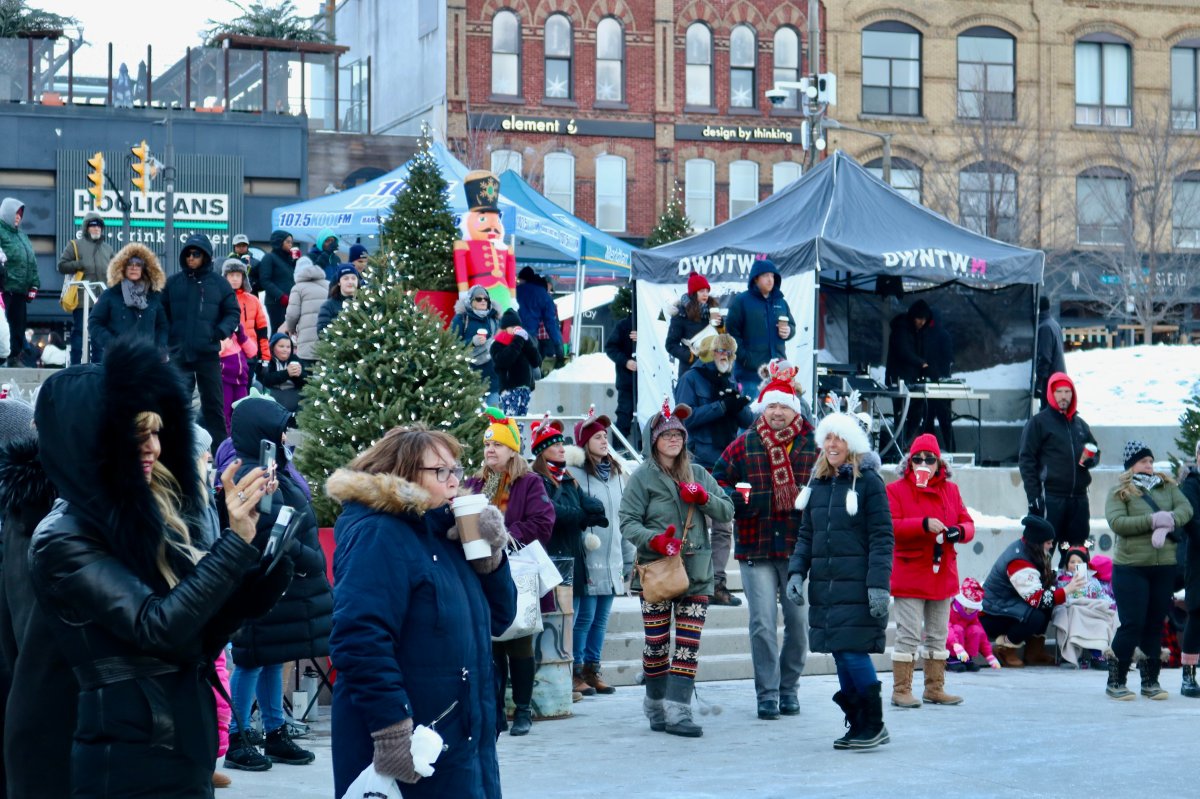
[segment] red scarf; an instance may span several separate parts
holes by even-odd
[[[808,430],[812,429],[810,424],[798,413],[793,422],[781,430],[777,431],[771,428],[762,414],[755,422],[755,429],[763,443],[768,459],[771,472],[772,488],[772,510],[776,513],[786,513],[792,510],[799,490],[796,484],[791,465],[788,447]]]

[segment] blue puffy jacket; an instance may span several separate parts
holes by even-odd
[[[778,318],[786,315],[790,328],[789,339],[795,336],[796,330],[795,320],[781,290],[782,278],[768,261],[756,261],[748,280],[748,289],[732,300],[726,322],[726,330],[738,342],[736,364],[742,372],[752,371],[774,358],[785,358],[785,339],[780,338],[777,331]],[[774,287],[765,298],[755,284],[756,278],[763,274],[774,274]]]

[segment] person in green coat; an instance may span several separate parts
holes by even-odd
[[[1117,537],[1112,583],[1120,624],[1112,643],[1113,656],[1110,660],[1106,695],[1117,700],[1131,700],[1135,695],[1124,686],[1137,648],[1143,656],[1138,665],[1141,681],[1140,694],[1151,699],[1166,699],[1168,695],[1158,683],[1163,622],[1170,606],[1176,571],[1176,543],[1193,514],[1192,506],[1170,475],[1154,471],[1154,455],[1146,444],[1135,440],[1125,444],[1124,471],[1108,496],[1105,511],[1108,524]]]
[[[3,295],[6,316],[9,323],[11,344],[8,367],[17,367],[21,365],[19,354],[23,348],[28,304],[36,297],[40,284],[36,259],[30,239],[20,228],[25,208],[24,202],[12,197],[6,197],[0,203],[0,283],[3,287]]]
[[[690,583],[681,596],[660,602],[641,601],[645,638],[643,657],[646,693],[643,706],[652,730],[688,737],[701,737],[703,730],[692,719],[691,701],[698,662],[700,640],[714,583],[711,542],[706,519],[725,523],[733,519],[733,504],[708,472],[690,462],[686,446],[687,432],[683,422],[691,413],[690,407],[681,403],[673,411],[665,400],[662,409],[649,420],[644,433],[645,461],[629,478],[618,513],[622,536],[636,547],[638,562],[645,563],[680,553]],[[670,642],[672,619],[675,625],[675,646],[672,654]],[[633,590],[641,592],[641,584],[635,572]]]

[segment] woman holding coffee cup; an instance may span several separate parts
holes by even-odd
[[[891,576],[896,636],[893,652],[893,687],[891,705],[915,709],[923,703],[951,705],[961,704],[963,698],[945,693],[944,684],[948,653],[946,642],[951,601],[959,587],[955,546],[974,539],[974,523],[961,499],[958,487],[950,479],[950,469],[941,456],[939,444],[933,434],[918,435],[898,467],[899,479],[886,487],[895,540]],[[924,688],[921,700],[911,693],[917,649],[924,649]]]
[[[479,531],[492,550],[488,557],[469,562],[458,542],[450,503],[459,491],[461,445],[450,435],[418,426],[390,430],[383,439],[330,477],[326,492],[344,507],[335,527],[335,603],[330,644],[338,676],[333,695],[333,759],[336,796],[341,796],[362,771],[373,764],[378,773],[398,780],[403,797],[500,796],[500,782],[495,733],[498,726],[490,639],[510,626],[516,613],[516,594],[503,549],[507,536],[500,512],[490,506],[477,515]]]
[[[469,489],[483,494],[503,514],[508,533],[521,544],[529,544],[536,540],[544,546],[549,546],[556,514],[540,476],[532,472],[520,454],[521,446],[520,434],[516,422],[493,407],[484,412],[490,422],[484,433],[484,464],[478,473],[465,482]],[[492,644],[496,676],[497,706],[503,710],[507,684],[510,676],[515,710],[510,735],[528,735],[532,722],[531,700],[536,665],[534,659],[534,634]],[[542,599],[542,612],[553,610],[553,597],[548,595]],[[505,715],[501,711],[498,729],[506,729]]]
[[[698,354],[689,343],[710,325],[720,332],[725,332],[718,301],[711,295],[711,287],[706,278],[694,271],[688,277],[687,293],[672,306],[666,342],[667,353],[678,361],[678,378],[682,376],[698,359]]]

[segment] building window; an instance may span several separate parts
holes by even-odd
[[[744,160],[731,162],[729,169],[729,218],[733,218],[748,210],[758,203],[759,188],[758,183],[759,168],[756,162]]]
[[[989,26],[981,26],[967,30],[958,37],[958,115],[963,118],[1001,120],[1015,120],[1015,38],[1001,29]]]
[[[1200,88],[1200,42],[1193,43],[1188,42],[1171,49],[1171,111],[1172,125],[1177,129],[1194,130],[1198,128],[1198,113],[1200,106],[1198,99],[1198,88]]]
[[[1017,173],[1005,164],[990,162],[980,162],[963,169],[959,175],[959,221],[962,226],[976,232],[1006,242],[1017,243]]]
[[[1176,248],[1200,249],[1200,172],[1189,172],[1178,179],[1174,185],[1172,208],[1173,243]]]
[[[799,163],[791,162],[776,162],[772,168],[772,193],[777,193],[788,185],[801,177],[802,173],[802,168]]]
[[[490,170],[498,176],[505,171],[510,169],[519,175],[523,174],[523,163],[522,154],[516,151],[504,149],[499,149],[491,151],[490,162]]]
[[[1125,174],[1113,169],[1101,169],[1087,170],[1076,178],[1077,244],[1112,245],[1126,243],[1131,216],[1129,180]]]
[[[603,155],[596,158],[596,226],[602,231],[621,232],[626,229],[626,161],[622,156]]]
[[[696,107],[709,107],[713,106],[712,91],[712,33],[705,23],[697,22],[689,26],[686,33],[686,92],[685,105]]]
[[[1079,125],[1096,125],[1128,127],[1132,124],[1131,91],[1131,53],[1129,45],[1110,34],[1096,34],[1076,43],[1075,48],[1076,111],[1075,122]]]
[[[906,159],[893,157],[890,166],[892,188],[915,204],[921,204],[922,174],[920,167]],[[876,158],[866,164],[867,170],[876,177],[883,181],[882,159]]]
[[[519,18],[513,11],[502,10],[493,17],[492,30],[492,74],[491,91],[493,95],[519,97],[521,92],[520,69],[521,34]]]
[[[773,80],[775,84],[782,82],[798,82],[800,77],[800,38],[795,29],[790,27],[782,27],[777,30],[774,37],[774,63]],[[772,107],[792,110],[798,109],[798,92],[794,90],[788,90],[788,97],[784,102]]]
[[[575,169],[575,159],[571,154],[559,152],[547,154],[544,159],[543,172],[543,190],[544,196],[569,213],[574,214]]]
[[[619,21],[611,17],[607,17],[599,22],[596,32],[597,41],[596,50],[596,100],[606,102],[624,102],[624,44],[623,29]]]
[[[919,116],[921,112],[921,34],[914,28],[901,22],[886,21],[869,25],[862,33],[863,109],[864,113]]]
[[[730,39],[730,106],[736,108],[756,108],[756,64],[757,50],[755,32],[747,25],[739,25],[733,29]]]
[[[715,224],[715,163],[706,159],[691,159],[685,163],[685,213],[697,232],[712,228]]]
[[[569,20],[564,14],[552,14],[547,19],[544,31],[544,46],[545,64],[544,93],[546,98],[557,99],[570,99],[573,95],[572,66],[572,28]]]

